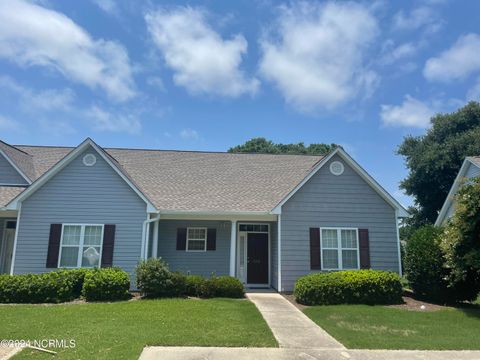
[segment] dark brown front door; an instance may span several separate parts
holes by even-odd
[[[248,233],[247,258],[247,284],[268,284],[268,233]]]

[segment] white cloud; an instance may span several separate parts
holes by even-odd
[[[71,107],[75,97],[75,93],[69,88],[63,89],[49,89],[37,91],[20,84],[13,79],[7,76],[0,76],[0,88],[11,93],[17,99],[18,99],[23,109],[28,110],[43,110],[47,111],[60,110],[69,110]]]
[[[141,131],[141,123],[137,116],[133,114],[119,113],[114,113],[104,110],[99,107],[94,105],[86,113],[87,117],[93,122],[93,129],[96,131],[119,132],[124,132],[132,134],[139,134]]]
[[[406,95],[402,105],[381,105],[381,111],[380,116],[384,125],[391,126],[400,126],[422,128],[427,128],[430,124],[430,118],[436,113],[431,104],[427,104],[408,95]]]
[[[478,77],[475,84],[474,85],[468,92],[467,95],[467,100],[469,101],[471,100],[476,101],[480,101],[480,77]]]
[[[188,7],[179,7],[170,10],[164,9],[148,13],[145,17],[149,31],[156,45],[162,53],[167,66],[173,70],[174,74],[173,78],[176,85],[184,87],[192,94],[198,94],[217,95],[231,97],[237,97],[244,94],[254,94],[259,86],[259,81],[254,78],[249,78],[240,68],[242,57],[247,51],[247,41],[242,35],[238,34],[229,39],[225,39],[210,26],[207,21],[207,15],[199,9]]]
[[[408,14],[403,11],[396,13],[393,19],[393,28],[396,30],[417,30],[421,28],[428,34],[434,33],[438,31],[443,26],[444,22],[438,15],[437,11],[431,6],[420,6],[415,8]]]
[[[44,66],[57,71],[70,80],[86,85],[92,88],[102,88],[111,98],[121,101],[127,100],[135,95],[131,66],[127,52],[124,47],[115,42],[101,39],[94,39],[83,29],[66,16],[60,13],[23,0],[0,1],[0,56],[18,64],[22,66]]]
[[[117,5],[115,1],[113,0],[91,0],[92,2],[105,12],[110,15],[116,16],[119,14],[119,10]]]
[[[189,128],[185,129],[183,129],[180,133],[180,137],[185,140],[198,140],[200,136],[199,135],[197,131]]]
[[[11,119],[4,116],[0,115],[0,129],[3,130],[14,130],[18,128],[19,126],[19,124]]]
[[[364,61],[367,49],[378,34],[377,21],[367,7],[354,3],[337,3],[331,2],[324,4],[302,2],[288,7],[283,5],[280,9],[280,14],[271,32],[260,41],[263,54],[260,63],[260,73],[275,84],[287,102],[302,111],[313,111],[319,108],[331,108],[362,93],[369,96],[377,84],[379,79],[376,73],[366,68]]]
[[[440,54],[427,60],[423,72],[425,78],[431,81],[437,81],[448,82],[454,80],[461,80],[476,72],[480,71],[480,35],[471,33],[466,35],[460,36],[455,43],[451,47]]]
[[[380,63],[384,65],[389,65],[394,63],[400,60],[413,56],[417,51],[417,46],[411,42],[404,43],[397,46],[394,46],[393,42],[388,42],[383,50],[384,54],[380,59]]]

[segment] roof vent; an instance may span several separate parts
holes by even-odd
[[[330,165],[330,171],[333,175],[338,176],[344,173],[344,165],[339,161],[333,161]]]
[[[90,154],[86,154],[83,158],[83,164],[86,166],[91,166],[95,165],[95,164],[97,160],[94,154],[88,153]]]

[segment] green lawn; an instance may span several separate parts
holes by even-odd
[[[356,305],[340,305],[336,306],[318,306],[305,309],[304,313],[348,348],[377,349],[410,349],[441,350],[480,349],[480,308],[460,309],[450,309],[431,312],[423,312],[378,306]]]
[[[137,359],[145,345],[218,346],[276,347],[277,344],[269,328],[253,304],[246,300],[220,299],[203,300],[185,299],[167,299],[163,300],[147,300],[113,303],[101,303],[54,305],[0,305],[0,339],[76,339],[76,348],[61,350],[56,359]],[[51,355],[39,353],[25,348],[15,359],[30,358],[39,358],[52,359]]]

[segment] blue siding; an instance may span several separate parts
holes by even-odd
[[[45,267],[48,245],[50,224],[54,223],[103,224],[116,224],[116,233],[113,262],[115,266],[119,266],[132,274],[141,252],[142,232],[143,222],[146,218],[146,204],[104,160],[97,153],[97,163],[91,167],[84,166],[82,159],[86,152],[96,152],[92,147],[80,155],[22,203],[20,222],[18,228],[17,250],[14,269],[14,273],[25,273],[30,272],[37,273],[47,271]]]
[[[15,185],[26,185],[28,184],[24,178],[18,172],[8,161],[4,156],[0,154],[0,184]]]
[[[346,166],[343,174],[339,176],[332,175],[329,170],[329,163],[325,164],[282,208],[282,291],[292,291],[296,279],[301,276],[310,273],[309,227],[352,227],[369,229],[371,265],[375,269],[399,271],[397,240],[395,210],[382,198],[351,168],[340,158],[340,157],[336,156],[329,161],[341,161]]]
[[[209,277],[213,274],[220,276],[223,275],[229,275],[231,221],[213,221],[179,220],[160,220],[159,227],[158,257],[163,258],[169,265],[172,270]],[[216,250],[203,252],[189,252],[176,250],[177,228],[204,227],[216,229]]]

